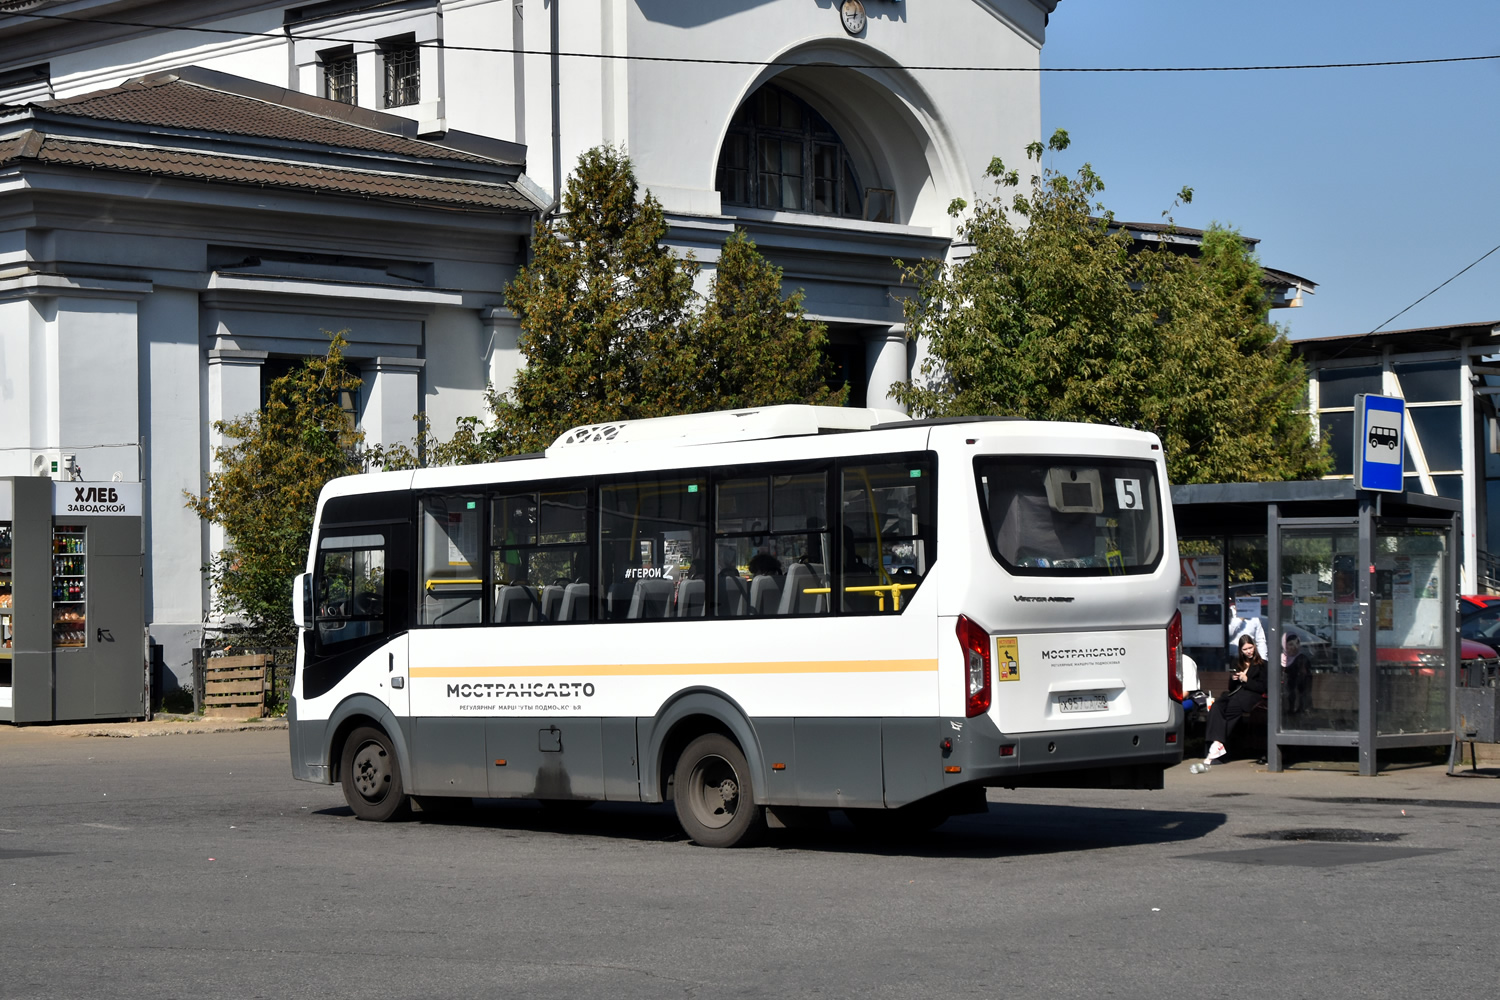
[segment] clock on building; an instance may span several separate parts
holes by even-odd
[[[852,35],[859,35],[865,30],[867,19],[863,3],[859,0],[843,0],[840,11],[842,24],[847,32]]]

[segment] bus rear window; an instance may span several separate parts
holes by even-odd
[[[1022,575],[1064,575],[1095,576],[1144,574],[1155,570],[1162,556],[1162,516],[1154,463],[1144,461],[1035,457],[1015,458],[986,457],[975,460],[976,478],[989,546],[996,559],[1010,572]]]

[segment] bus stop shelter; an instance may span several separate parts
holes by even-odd
[[[1268,637],[1267,762],[1271,771],[1281,771],[1289,748],[1356,748],[1361,775],[1375,775],[1379,751],[1401,747],[1453,745],[1452,717],[1459,651],[1456,617],[1459,501],[1422,494],[1357,492],[1349,480],[1193,485],[1173,488],[1173,504],[1182,561],[1179,601],[1184,621],[1184,646],[1211,670],[1224,664],[1231,619],[1259,612]],[[1300,655],[1283,664],[1283,637],[1296,637]]]

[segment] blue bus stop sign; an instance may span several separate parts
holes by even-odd
[[[1354,476],[1356,489],[1396,492],[1403,491],[1404,427],[1404,402],[1402,398],[1360,393],[1355,398]]]

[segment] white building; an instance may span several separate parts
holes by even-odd
[[[1040,131],[1038,74],[947,69],[951,67],[1037,67],[1051,0],[417,0],[339,0],[301,5],[231,0],[3,0],[0,5],[0,237],[0,475],[43,475],[71,456],[83,479],[143,481],[147,505],[146,626],[171,672],[183,682],[209,606],[201,568],[218,542],[183,504],[183,491],[200,492],[214,440],[211,424],[255,409],[271,377],[324,346],[323,330],[346,329],[365,385],[353,408],[371,441],[409,439],[419,409],[445,434],[459,415],[481,413],[485,382],[507,386],[519,361],[517,324],[503,306],[503,288],[523,261],[530,227],[550,206],[580,152],[603,142],[622,146],[670,217],[672,242],[710,265],[734,226],[745,227],[830,330],[833,353],[861,402],[887,406],[884,387],[909,375],[914,358],[901,325],[899,270],[893,262],[946,255],[954,232],[949,202],[992,190],[983,173],[994,155],[1016,164]]]

